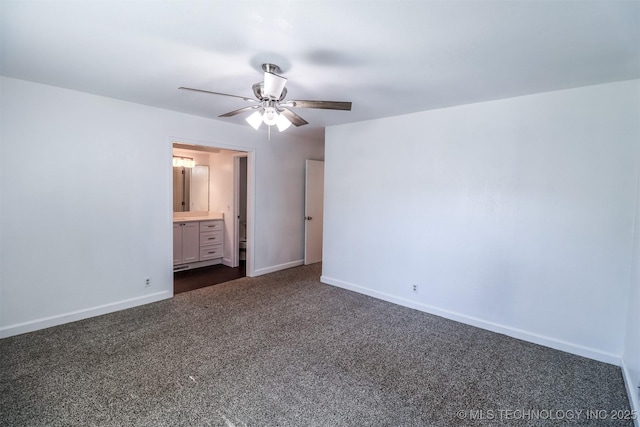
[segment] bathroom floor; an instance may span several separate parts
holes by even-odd
[[[228,267],[221,264],[208,267],[197,268],[192,270],[180,271],[174,273],[174,294],[185,292],[217,284],[225,282],[246,276],[246,261],[240,261],[240,265],[235,268]]]

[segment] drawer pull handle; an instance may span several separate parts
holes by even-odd
[[[214,254],[217,252],[213,251],[209,251],[208,254]]]

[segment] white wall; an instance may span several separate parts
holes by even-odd
[[[628,394],[633,402],[633,409],[640,411],[640,293],[640,184],[637,189],[634,230],[634,246],[632,254],[632,264],[631,287],[628,299],[628,305],[624,346],[624,350],[622,360],[622,367]],[[638,134],[640,134],[640,116],[636,121],[636,126]],[[638,99],[640,99],[640,86],[636,91]],[[640,425],[640,421],[636,420],[636,426]],[[636,160],[640,163],[640,159]]]
[[[304,195],[305,169],[304,163],[284,161],[290,156],[298,158],[302,155],[307,155],[307,158],[322,160],[324,156],[324,146],[313,155],[308,155],[310,151],[300,152],[300,147],[294,145],[290,146],[278,145],[264,155],[262,165],[258,166],[260,174],[271,177],[271,185],[289,190],[275,193],[262,192],[256,195],[256,203],[265,207],[264,215],[255,216],[256,228],[268,228],[273,227],[277,230],[278,240],[261,239],[254,242],[255,250],[264,253],[268,253],[280,260],[295,259],[302,253],[302,257],[295,264],[302,265],[304,254],[304,213],[300,216],[299,212],[304,212],[304,198],[297,195]],[[257,273],[265,273],[276,270],[271,268],[258,268]],[[294,215],[286,210],[293,206]],[[297,231],[302,227],[302,235]],[[289,264],[281,264],[285,266]]]
[[[325,154],[325,205],[323,281],[500,332],[616,364],[622,355],[630,284],[633,218],[638,168],[639,81],[628,81],[482,103],[327,128]],[[414,282],[419,286],[417,295],[409,288]]]
[[[303,181],[304,159],[323,156],[323,142],[297,139],[294,132],[273,135],[267,143],[266,134],[253,129],[83,93],[1,77],[0,192],[2,199],[0,218],[0,336],[6,336],[172,296],[172,207],[171,142],[180,141],[254,152],[256,197],[254,233],[255,245],[249,272],[256,274],[300,263],[303,257]],[[151,276],[152,287],[143,288],[144,279]]]

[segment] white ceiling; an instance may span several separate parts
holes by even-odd
[[[177,90],[180,85],[244,96],[252,96],[251,85],[262,79],[260,66],[264,61],[279,64],[288,80],[288,99],[310,99],[354,102],[352,112],[302,109],[295,110],[311,124],[287,132],[319,132],[326,126],[456,105],[607,82],[640,78],[640,1],[370,1],[226,1],[0,1],[0,73],[5,76],[77,90],[211,118],[247,105],[242,100]],[[220,120],[244,125],[243,116]]]

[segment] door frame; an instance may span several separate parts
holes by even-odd
[[[308,217],[310,215],[309,208],[309,168],[310,164],[322,163],[322,173],[323,177],[322,184],[322,203],[323,207],[322,212],[322,218],[320,218],[320,225],[324,230],[324,167],[325,163],[324,160],[306,159],[305,164],[305,179],[304,216],[304,253],[303,262],[305,266],[313,263],[322,262],[323,255],[323,234],[321,232],[319,246],[320,244],[320,261],[316,261],[310,262],[308,250],[309,248],[309,229],[310,225]],[[318,220],[317,215],[315,219],[316,224]]]
[[[255,277],[255,271],[254,250],[255,244],[254,240],[255,230],[255,161],[256,149],[249,147],[211,141],[195,140],[189,138],[171,137],[168,140],[168,155],[167,162],[168,166],[167,171],[168,182],[167,189],[171,226],[173,225],[173,173],[172,169],[173,147],[174,144],[186,145],[192,146],[193,151],[200,148],[209,149],[218,149],[239,151],[238,156],[247,156],[247,237],[246,260],[246,276],[251,277]],[[238,229],[234,224],[233,229],[232,244],[237,241]],[[234,219],[237,217],[237,209],[233,205],[231,214]],[[236,191],[235,184],[235,170],[234,173],[234,200]],[[235,243],[235,250],[237,258],[238,245]],[[173,264],[171,263],[171,271],[173,271]],[[225,216],[225,222],[229,219]]]
[[[239,267],[239,230],[240,226],[239,222],[240,200],[240,158],[247,158],[247,234],[246,238],[247,248],[247,265],[248,263],[248,254],[250,245],[249,232],[249,206],[248,202],[249,196],[249,190],[248,186],[249,182],[249,164],[248,153],[233,154],[233,211],[232,213],[234,222],[232,239],[233,243],[233,252],[231,258],[231,267]]]

